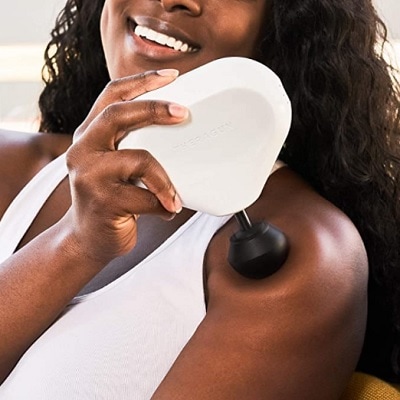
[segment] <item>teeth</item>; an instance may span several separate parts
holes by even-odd
[[[166,45],[169,47],[174,48],[174,46],[176,42],[176,40],[174,38],[170,37],[168,37],[167,40]]]
[[[167,41],[169,37],[163,34],[159,33],[158,33],[154,40],[155,42],[160,44],[165,45],[167,44]]]
[[[158,34],[155,31],[147,29],[148,33],[147,34],[147,38],[152,41],[154,41],[156,38]]]
[[[176,40],[173,47],[176,50],[182,49],[181,48],[183,44],[181,41],[177,40]]]
[[[197,50],[190,46],[188,44],[174,38],[161,33],[155,31],[147,27],[137,25],[134,30],[135,34],[162,45],[167,46],[175,50],[183,52],[193,52]]]

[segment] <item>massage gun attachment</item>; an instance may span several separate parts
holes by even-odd
[[[228,260],[232,267],[240,274],[245,277],[255,279],[262,279],[271,275],[281,268],[287,257],[289,252],[289,244],[286,235],[280,230],[274,226],[263,221],[253,225],[244,210],[235,214],[235,218],[242,229],[230,237],[230,247],[228,256]]]

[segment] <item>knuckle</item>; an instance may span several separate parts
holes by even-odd
[[[149,84],[149,74],[145,72],[143,73],[141,73],[135,76],[135,80],[137,85],[138,90],[141,92],[146,93],[150,91]]]
[[[75,131],[73,136],[74,140],[75,141],[80,138],[84,134],[85,130],[85,126],[84,121],[82,124],[77,127]]]
[[[110,104],[106,106],[102,112],[101,116],[104,121],[107,122],[114,121],[117,117],[119,108],[117,104]]]
[[[66,165],[69,172],[69,178],[74,187],[80,192],[87,192],[92,185],[92,183],[96,181],[98,177],[99,173],[98,168],[92,168],[98,164],[97,160],[95,163],[91,156],[88,159],[87,148],[79,144],[72,144],[66,153]]]
[[[79,162],[78,160],[79,158],[79,148],[76,144],[72,144],[68,149],[66,152],[66,165],[69,171],[75,169]]]
[[[119,89],[121,85],[122,79],[123,78],[119,78],[112,80],[107,83],[104,90],[106,93],[115,94]]]
[[[142,178],[148,175],[149,171],[152,171],[153,169],[152,165],[155,163],[155,160],[151,154],[151,153],[146,150],[142,149],[135,150],[135,156],[131,160],[132,173],[132,177],[138,178]]]
[[[154,83],[153,83],[155,75],[155,71],[148,71],[139,74],[135,76],[137,82],[138,88],[142,93],[146,93],[150,91],[154,90]]]
[[[73,177],[72,182],[76,192],[79,193],[85,193],[89,191],[90,185],[87,183],[91,181],[87,178],[88,174],[84,171],[79,171],[79,173],[74,174]]]
[[[146,103],[147,105],[147,110],[149,114],[152,121],[153,122],[155,122],[160,112],[159,111],[159,104],[157,101],[151,100]]]
[[[154,89],[154,82],[155,71],[147,71],[131,76],[123,77],[114,79],[109,81],[106,85],[103,92],[107,97],[112,98],[119,99],[123,101],[131,99],[132,94],[131,93],[132,87],[133,89],[132,83],[134,83],[134,89],[136,93],[146,93]]]
[[[114,101],[124,101],[129,100],[130,96],[129,95],[131,85],[129,85],[130,77],[124,77],[120,78],[117,78],[113,80],[109,81],[105,87],[104,91],[105,97]]]
[[[138,156],[141,161],[141,163],[144,167],[144,170],[146,170],[154,164],[155,160],[150,152],[144,149],[140,149],[139,151],[138,149]]]

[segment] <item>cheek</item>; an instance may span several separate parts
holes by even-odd
[[[100,24],[100,31],[102,44],[105,57],[106,61],[107,68],[111,79],[114,79],[120,75],[119,68],[119,64],[123,61],[119,59],[118,48],[114,45],[118,40],[118,38],[121,34],[118,29],[120,29],[117,24],[113,23],[113,16],[116,10],[111,10],[112,6],[110,1],[106,1],[101,15]]]
[[[261,24],[261,19],[258,15],[245,20],[236,20],[235,23],[230,22],[233,18],[225,19],[223,24],[220,20],[218,24],[219,28],[214,42],[220,51],[230,55],[250,57],[254,55],[254,50],[258,43]]]
[[[243,31],[235,31],[233,35],[231,32],[230,38],[222,37],[218,43],[218,47],[230,55],[249,57],[254,54],[254,49],[256,44],[256,40],[258,36],[256,33],[250,35],[247,30],[243,29]]]
[[[109,17],[110,13],[109,6],[110,8],[108,0],[107,2],[106,0],[102,10],[100,18],[100,32],[103,43],[105,38],[107,26],[109,25]]]
[[[109,25],[109,12],[107,2],[106,2],[103,8],[100,21],[100,29],[101,39],[106,58],[107,62],[108,60],[108,53],[110,50],[107,39],[109,35],[108,33]]]

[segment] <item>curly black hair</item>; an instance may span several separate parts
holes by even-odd
[[[66,5],[57,17],[55,26],[51,32],[51,38],[45,50],[45,64],[42,71],[42,77],[45,83],[45,87],[39,98],[40,118],[39,130],[43,132],[62,133],[70,134],[81,124],[99,94],[109,80],[100,34],[100,17],[104,1],[67,0]]]
[[[273,0],[272,8],[265,20],[265,30],[256,58],[278,74],[292,102],[293,122],[280,158],[312,184],[315,189],[347,214],[360,232],[368,252],[370,273],[369,288],[369,311],[366,337],[358,369],[392,382],[400,382],[400,183],[400,97],[396,71],[384,55],[384,48],[387,43],[387,30],[370,0]],[[96,98],[109,79],[100,37],[99,21],[104,0],[68,0],[58,17],[45,53],[45,64],[43,72],[45,87],[39,99],[41,114],[40,131],[71,134],[84,119]]]

